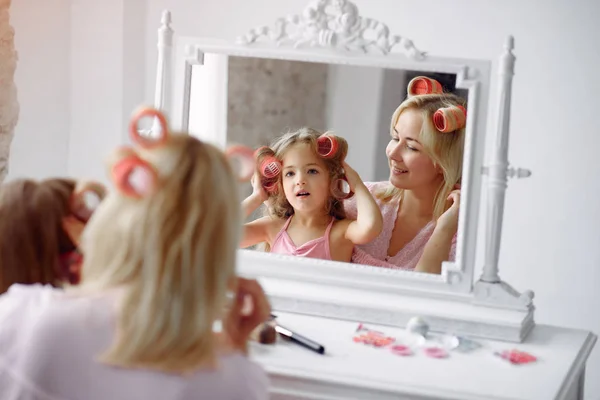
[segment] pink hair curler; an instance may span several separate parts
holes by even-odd
[[[240,182],[246,182],[250,180],[254,173],[255,167],[254,152],[248,147],[240,145],[230,145],[225,151],[226,158],[232,165],[234,173]]]
[[[409,82],[407,90],[409,96],[421,95],[430,94],[442,94],[443,90],[441,84],[437,80],[423,76],[419,76],[414,78]]]
[[[272,194],[276,193],[278,191],[277,180],[278,179],[263,179],[261,183],[265,191]]]
[[[317,152],[321,157],[326,158],[330,158],[334,156],[337,152],[339,145],[337,139],[333,136],[326,134],[322,134],[317,140]]]
[[[464,127],[466,124],[466,109],[459,105],[437,109],[433,116],[433,123],[437,130],[443,133],[453,132]]]
[[[268,179],[271,179],[276,177],[280,174],[282,169],[281,164],[275,157],[267,156],[260,164],[259,170],[261,175]]]
[[[70,201],[70,205],[73,215],[82,222],[87,222],[95,210],[106,195],[106,188],[101,184],[97,182],[85,182],[82,184],[78,184],[71,196]]]
[[[157,173],[151,165],[137,156],[133,155],[122,159],[113,166],[111,170],[114,183],[121,193],[129,197],[137,198],[141,198],[153,191],[156,185],[157,179]]]
[[[129,130],[130,135],[133,142],[145,148],[150,148],[162,145],[167,139],[169,133],[166,118],[161,112],[153,108],[147,107],[142,107],[134,113],[130,121]],[[140,120],[145,117],[154,117],[159,122],[160,130],[158,137],[145,137],[140,134],[138,125]]]
[[[352,197],[355,194],[351,190],[348,181],[345,177],[336,179],[332,183],[332,193],[334,197],[341,200],[345,200]]]

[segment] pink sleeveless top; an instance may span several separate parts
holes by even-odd
[[[295,245],[287,232],[287,229],[293,216],[290,216],[279,233],[277,235],[271,247],[271,253],[273,253],[303,257],[331,260],[329,234],[335,220],[333,216],[327,228],[323,236],[319,238],[311,240],[299,246]]]
[[[383,229],[380,235],[372,241],[366,244],[355,246],[353,253],[351,262],[355,263],[387,268],[396,269],[414,270],[423,253],[424,247],[432,236],[435,226],[433,221],[429,223],[408,243],[394,255],[388,255],[388,249],[397,217],[399,206],[399,199],[393,199],[386,202],[376,199],[376,201],[382,213],[383,219]],[[356,199],[353,197],[343,202],[347,218],[355,219],[357,215],[357,210]],[[368,189],[372,194],[385,188],[391,184],[388,182],[376,182],[374,183],[364,182]],[[456,245],[457,235],[455,234],[453,238],[450,253],[447,260],[454,261],[456,256]]]

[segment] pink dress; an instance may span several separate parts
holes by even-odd
[[[303,257],[331,260],[329,236],[335,219],[333,216],[327,228],[323,236],[319,238],[311,240],[299,246],[295,245],[287,232],[287,229],[293,216],[290,216],[280,231],[275,238],[271,247],[271,253],[273,253]]]
[[[423,253],[424,247],[432,235],[435,225],[433,221],[429,223],[406,245],[399,251],[395,255],[389,256],[388,251],[390,241],[397,217],[399,204],[398,198],[385,202],[375,198],[383,217],[383,229],[380,235],[372,241],[366,244],[355,246],[352,258],[353,263],[396,269],[414,270]],[[344,207],[348,218],[355,219],[357,214],[356,201],[354,197],[344,202]],[[385,188],[391,183],[386,182],[364,183],[372,194]],[[448,259],[453,261],[455,258],[456,246],[456,234],[453,239],[450,253]]]
[[[250,400],[268,399],[268,379],[263,369],[239,353],[219,356],[219,368],[201,370],[189,375],[168,374],[156,371],[112,367],[97,361],[96,357],[108,348],[113,338],[115,323],[114,307],[115,295],[76,296],[48,286],[36,285],[13,285],[0,298],[0,399],[5,400],[146,400],[150,399],[173,400],[211,400],[215,399]]]

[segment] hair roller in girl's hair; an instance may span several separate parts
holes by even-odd
[[[442,94],[443,90],[442,86],[437,80],[423,76],[417,76],[410,81],[408,85],[407,92],[409,97],[412,96],[430,94]]]
[[[106,188],[98,182],[86,181],[77,184],[70,200],[70,206],[72,214],[77,218],[83,222],[87,222],[106,194]]]
[[[453,132],[464,127],[466,123],[466,109],[459,105],[437,109],[433,116],[433,123],[437,130],[443,133]]]
[[[136,198],[141,198],[149,194],[155,189],[157,182],[157,174],[155,170],[149,163],[135,155],[129,155],[115,163],[111,170],[113,180],[117,188],[120,192],[129,197]]]
[[[282,169],[281,163],[277,159],[273,150],[268,147],[264,146],[256,150],[255,155],[261,177],[261,183],[263,187],[267,192],[272,193],[277,190],[278,177]]]
[[[150,148],[162,145],[166,141],[169,134],[168,126],[165,115],[154,108],[146,107],[140,107],[134,114],[130,122],[129,129],[130,137],[134,143],[144,148]],[[160,130],[159,132],[152,132],[153,136],[144,136],[140,134],[139,125],[139,121],[145,117],[153,117],[158,123]]]
[[[335,156],[337,152],[339,145],[335,136],[329,135],[326,133],[320,136],[317,140],[317,152],[321,157],[326,158],[330,158]]]
[[[336,179],[332,182],[332,186],[331,191],[334,197],[340,200],[345,200],[353,196],[355,194],[351,190],[349,184],[347,180],[344,175],[344,177]]]

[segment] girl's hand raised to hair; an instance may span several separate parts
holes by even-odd
[[[360,185],[364,184],[359,174],[344,161],[343,163],[342,161],[342,166],[344,170],[345,176],[348,182],[351,191],[355,192],[355,188]]]
[[[227,336],[230,346],[235,349],[247,354],[247,343],[253,330],[262,323],[268,320],[270,316],[271,308],[268,300],[261,286],[257,281],[238,277],[236,297],[232,304],[229,312],[224,321],[224,332]]]
[[[251,179],[251,182],[253,190],[253,191],[252,195],[258,198],[263,202],[264,202],[268,199],[268,195],[261,183],[261,176],[260,174],[257,170]]]

